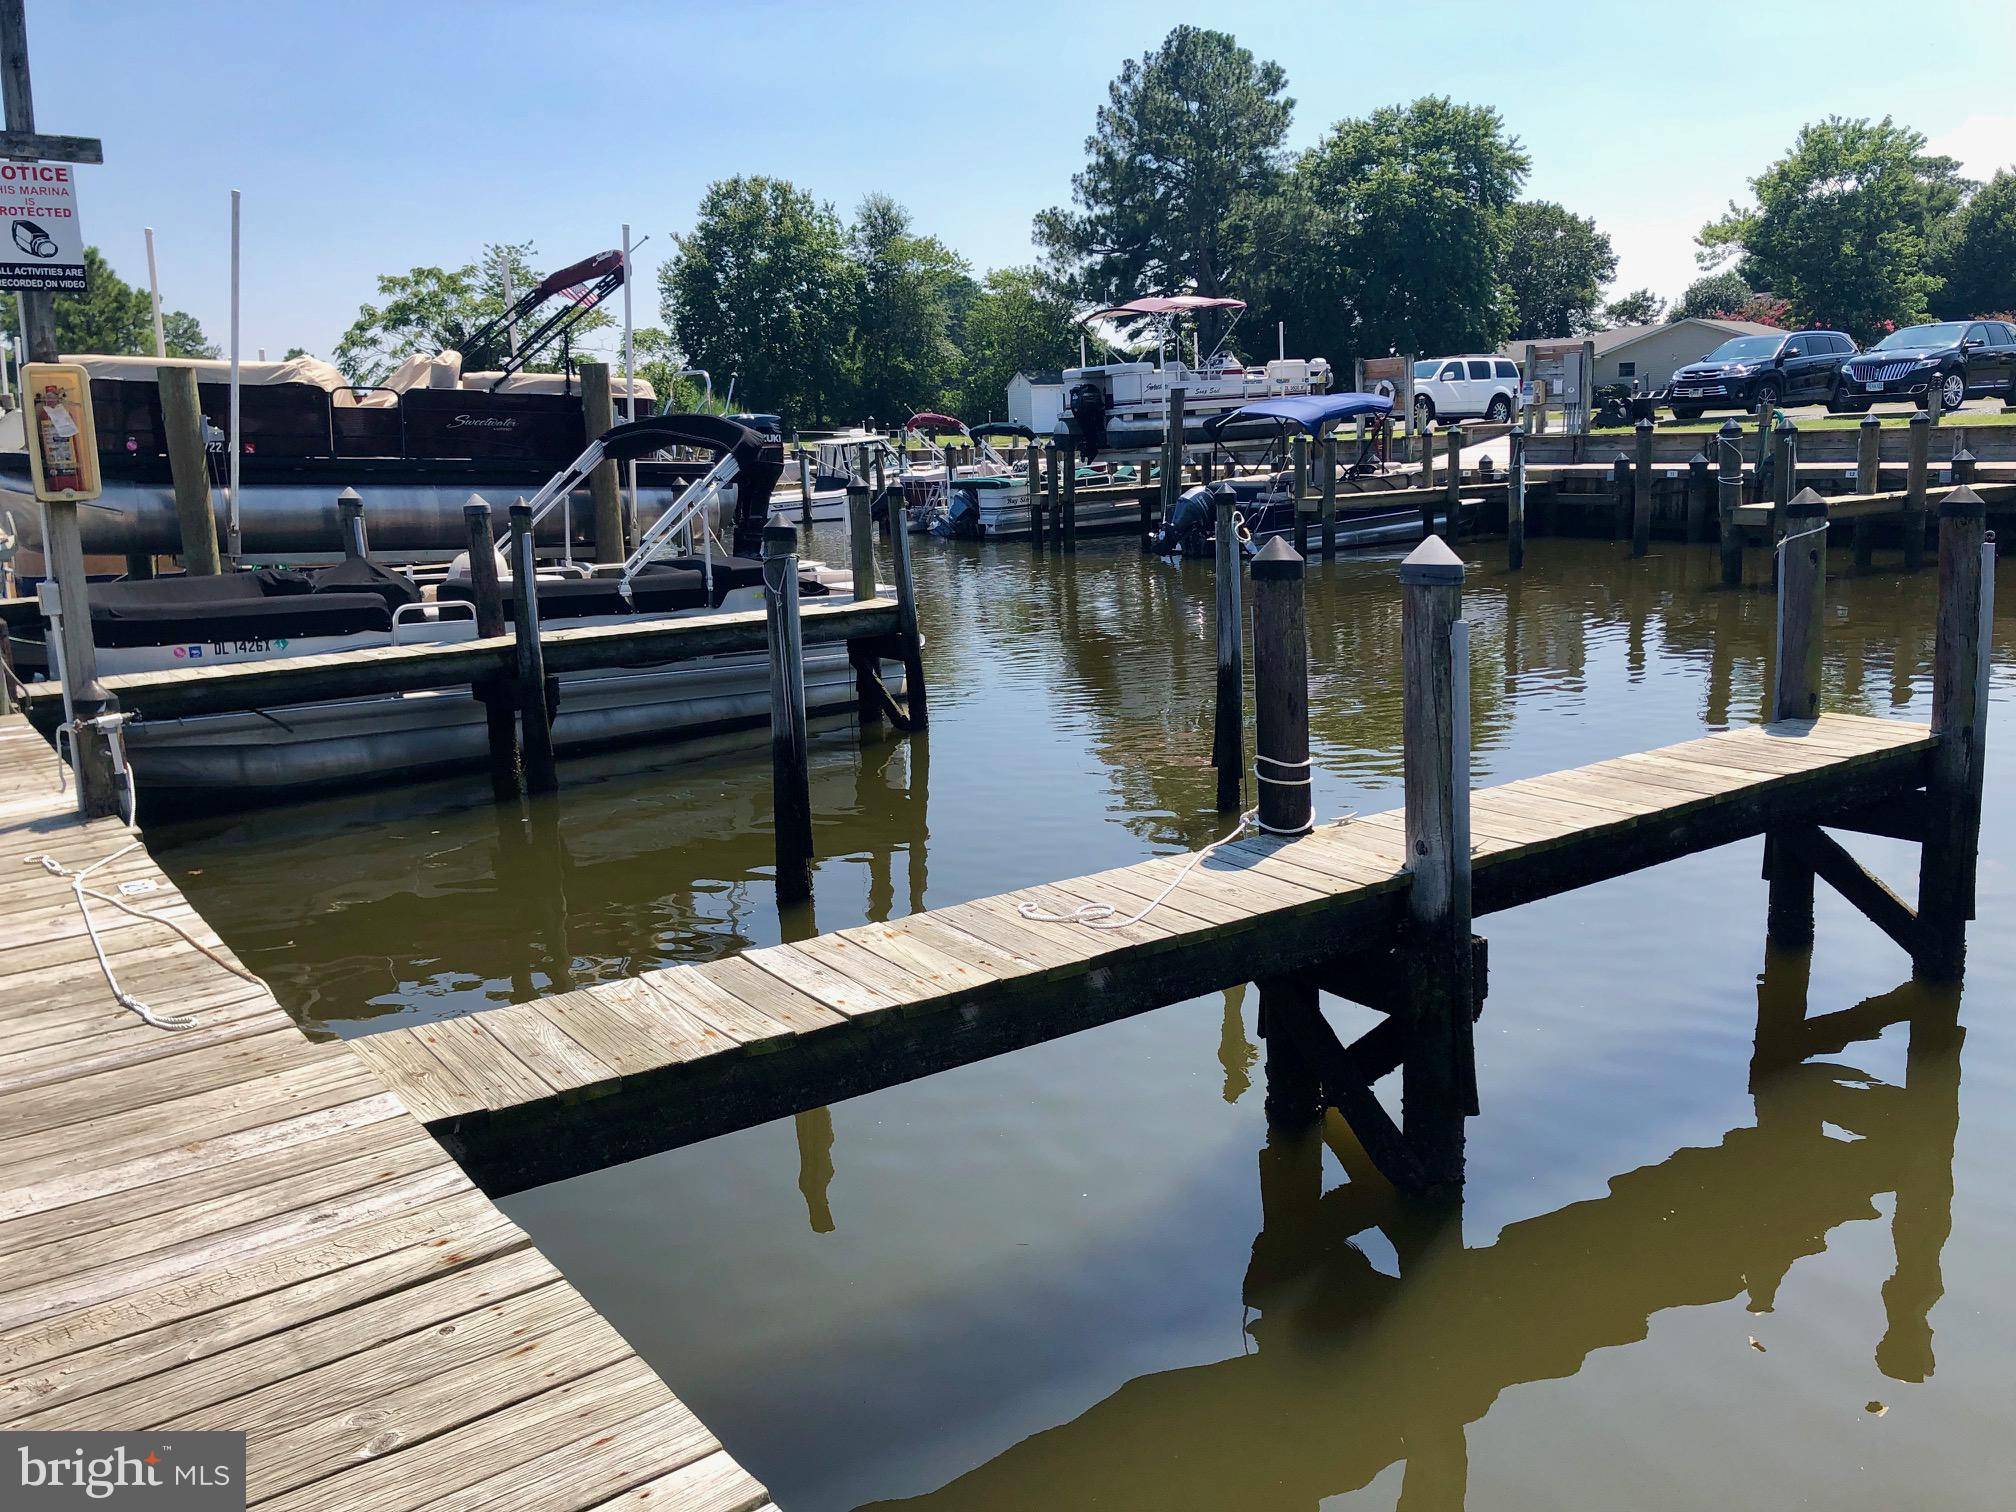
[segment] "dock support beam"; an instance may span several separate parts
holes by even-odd
[[[506,630],[496,557],[491,505],[473,494],[464,507],[471,584],[474,591],[478,636],[484,638],[501,638]],[[485,707],[489,767],[494,797],[501,802],[516,798],[520,790],[519,749],[510,688],[501,676],[489,676],[473,684],[472,693]]]
[[[1460,490],[1462,475],[1461,453],[1463,430],[1461,424],[1452,424],[1446,432],[1445,520],[1444,527],[1448,540],[1461,538],[1461,509]]]
[[[763,527],[763,569],[770,676],[771,745],[777,894],[781,903],[798,903],[810,897],[813,847],[810,804],[806,704],[803,677],[802,623],[799,611],[797,535],[789,521],[779,512]],[[901,520],[891,529],[894,540],[907,538]]]
[[[1169,390],[1164,443],[1161,460],[1162,472],[1159,497],[1161,518],[1165,521],[1173,517],[1177,499],[1183,490],[1184,442],[1186,391],[1183,386],[1174,386]],[[1148,494],[1145,487],[1142,493],[1145,510]],[[1144,519],[1144,536],[1149,528],[1148,521]]]
[[[898,652],[905,669],[905,703],[908,713],[906,731],[922,731],[928,726],[928,703],[909,535],[906,521],[892,508],[891,544],[898,612]]]
[[[1703,452],[1697,452],[1688,461],[1685,514],[1687,539],[1689,543],[1700,543],[1708,540],[1707,521],[1714,503],[1712,488],[1708,473],[1708,458]]]
[[[1724,422],[1717,435],[1719,547],[1721,582],[1724,587],[1740,587],[1743,580],[1743,538],[1736,514],[1743,504],[1743,464],[1741,448],[1742,433],[1740,423],[1733,418]]]
[[[1881,492],[1880,469],[1880,422],[1873,412],[1866,415],[1858,427],[1858,455],[1856,493],[1867,495]],[[1859,574],[1868,572],[1872,568],[1875,525],[1875,519],[1865,517],[1854,520],[1852,530],[1854,572]]]
[[[1926,410],[1914,413],[1907,427],[1907,448],[1906,501],[1902,521],[1905,569],[1909,572],[1921,571],[1924,563],[1930,442],[1933,418]]]
[[[1062,522],[1061,492],[1064,457],[1062,451],[1053,443],[1048,448],[1048,475],[1045,488],[1046,510],[1049,519],[1050,543],[1052,547],[1061,546]],[[1039,531],[1038,544],[1042,543]]]
[[[1939,509],[1938,595],[1933,674],[1932,730],[1938,737],[1928,789],[1928,832],[1921,854],[1918,912],[1920,946],[1914,963],[1915,975],[1923,981],[1958,981],[1965,961],[1965,925],[1975,914],[1975,878],[1984,775],[1990,630],[1992,626],[1994,543],[1986,534],[1984,504],[1971,488],[1963,486],[1948,494]]]
[[[1062,485],[1063,495],[1061,528],[1059,535],[1062,549],[1075,553],[1077,476],[1077,462],[1075,446],[1067,444],[1063,454],[1063,474]]]
[[[1507,547],[1508,571],[1523,570],[1526,524],[1525,498],[1526,492],[1526,430],[1523,419],[1516,421],[1508,438]]]
[[[1321,471],[1319,482],[1320,498],[1319,516],[1321,553],[1326,560],[1334,555],[1336,550],[1337,449],[1336,436],[1333,430],[1322,439],[1319,464]]]
[[[1647,418],[1637,421],[1634,431],[1634,486],[1631,504],[1632,513],[1631,554],[1633,558],[1644,557],[1649,549],[1651,529],[1653,481],[1653,422]]]
[[[591,472],[589,481],[595,521],[595,558],[598,563],[620,563],[627,557],[622,507],[615,462],[604,461]],[[592,441],[607,432],[614,424],[610,371],[606,363],[586,360],[579,365],[586,440]]]
[[[195,372],[191,367],[164,365],[156,371],[181,541],[181,555],[185,571],[192,576],[216,575],[222,571],[215,516],[212,508],[207,459]]]
[[[1304,559],[1277,536],[1258,553],[1252,565],[1254,599],[1257,817],[1262,830],[1277,834],[1299,834],[1310,829],[1312,810],[1309,750],[1307,627],[1304,597]]]
[[[1477,1109],[1472,1034],[1471,871],[1468,808],[1468,627],[1460,621],[1464,567],[1447,543],[1431,538],[1420,545],[1401,566],[1405,831],[1409,873],[1407,1047],[1403,1070],[1403,1125],[1406,1141],[1428,1185],[1454,1185],[1463,1179],[1465,1116]]]
[[[514,585],[516,687],[514,698],[520,716],[520,741],[526,790],[533,794],[557,792],[557,771],[552,734],[553,713],[543,661],[536,580],[536,553],[531,506],[521,498],[510,506],[511,562]]]
[[[1308,437],[1299,430],[1291,439],[1292,486],[1291,493],[1293,504],[1292,524],[1295,550],[1306,557],[1308,549],[1308,525],[1305,511],[1308,477]]]
[[[850,561],[855,602],[864,602],[875,595],[877,588],[873,552],[874,535],[870,489],[864,480],[856,476],[846,487],[846,507],[850,538]],[[879,686],[879,662],[871,646],[850,642],[848,651],[855,678],[857,720],[863,728],[880,724],[884,717],[884,703]]]
[[[1771,712],[1773,720],[1808,720],[1819,714],[1825,586],[1827,519],[1826,501],[1809,488],[1787,503],[1783,515],[1785,532],[1777,549],[1777,611]],[[1766,834],[1766,872],[1769,883],[1767,922],[1769,939],[1777,946],[1798,949],[1813,941],[1815,870],[1787,831],[1773,830]]]
[[[1216,684],[1213,758],[1217,773],[1216,808],[1221,813],[1239,812],[1243,785],[1243,615],[1240,579],[1243,558],[1236,532],[1234,504],[1228,493],[1216,500],[1215,547]]]

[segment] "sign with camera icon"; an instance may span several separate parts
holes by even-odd
[[[0,164],[0,290],[80,293],[86,290],[84,246],[76,202],[74,165],[68,163],[5,161]]]

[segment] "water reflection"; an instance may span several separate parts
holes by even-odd
[[[1950,1229],[1962,1040],[1955,993],[1907,985],[1839,1012],[1804,1020],[1806,959],[1773,951],[1761,980],[1752,1085],[1755,1124],[1611,1180],[1608,1195],[1506,1226],[1488,1246],[1464,1247],[1459,1211],[1405,1203],[1380,1181],[1334,1116],[1323,1129],[1270,1132],[1257,1160],[1263,1218],[1243,1284],[1250,1350],[1236,1357],[1136,1378],[1072,1421],[1032,1436],[929,1495],[875,1506],[999,1509],[1043,1505],[1158,1508],[1312,1507],[1404,1463],[1399,1506],[1413,1512],[1462,1508],[1468,1472],[1467,1430],[1513,1385],[1575,1375],[1594,1351],[1643,1340],[1659,1311],[1745,1297],[1752,1312],[1769,1312],[1792,1264],[1823,1251],[1838,1225],[1877,1216],[1874,1198],[1894,1192],[1895,1271],[1882,1288],[1887,1327],[1873,1350],[1882,1373],[1899,1382],[1923,1382],[1934,1368],[1930,1312],[1942,1294],[1941,1253]],[[1910,1025],[1904,1082],[1889,1086],[1838,1056],[1840,1048],[1896,1022]],[[1323,1144],[1331,1141],[1352,1179],[1323,1192]],[[1397,1275],[1374,1263],[1375,1234],[1397,1259]]]

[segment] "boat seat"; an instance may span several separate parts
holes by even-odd
[[[93,642],[102,647],[164,646],[207,642],[342,636],[363,633],[390,633],[392,613],[385,600],[375,593],[343,592],[305,593],[259,596],[188,598],[181,602],[92,603]]]
[[[542,622],[558,619],[609,617],[711,608],[701,573],[670,570],[651,570],[634,579],[630,599],[623,598],[618,578],[540,580],[537,587],[539,617]],[[466,579],[451,579],[437,588],[437,602],[475,602],[474,586]],[[513,580],[501,584],[507,619],[515,613],[517,597]]]
[[[387,571],[366,560],[351,558],[332,566],[314,570],[308,574],[312,592],[317,595],[339,592],[371,593],[377,595],[393,610],[422,601],[423,593],[419,585],[404,577]]]

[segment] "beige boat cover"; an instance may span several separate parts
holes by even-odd
[[[200,383],[225,383],[230,379],[229,360],[83,354],[62,356],[59,361],[84,367],[89,378],[154,382],[158,368],[164,366],[193,368]],[[239,368],[240,383],[245,386],[293,383],[309,383],[335,393],[349,382],[332,364],[309,355],[276,362],[241,361]]]
[[[503,381],[496,393],[547,394],[580,393],[578,376],[569,384],[562,373],[518,372]],[[634,378],[632,388],[627,388],[621,373],[611,373],[611,393],[619,404],[633,392],[640,404],[656,401],[655,389],[642,377]],[[497,371],[463,373],[460,386],[465,389],[489,390],[499,377]]]

